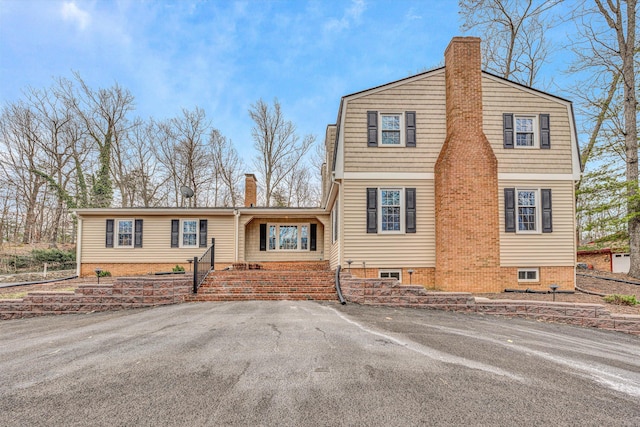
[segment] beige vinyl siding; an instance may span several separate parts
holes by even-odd
[[[343,197],[342,186],[340,186],[340,192],[336,199],[338,202],[338,238],[336,242],[332,242],[333,225],[333,221],[331,221],[331,233],[326,233],[329,234],[330,254],[330,265],[331,269],[336,269],[340,263],[342,246],[343,234],[343,230],[342,226],[343,222]]]
[[[424,78],[356,97],[347,101],[344,128],[344,172],[388,172],[401,170],[405,172],[432,172],[446,135],[445,88],[445,77],[443,72],[430,74]],[[538,94],[483,74],[483,121],[484,131],[491,144],[498,159],[500,173],[543,173],[566,174],[572,173],[571,115],[567,103],[542,94]],[[367,147],[367,111],[403,113],[407,111],[416,111],[416,128],[417,142],[415,148],[397,147]],[[551,149],[503,149],[503,113],[526,114],[531,115],[550,114]]]
[[[343,220],[343,233],[341,238],[343,254],[343,264],[348,258],[353,261],[352,267],[361,269],[363,260],[367,267],[378,268],[398,268],[403,266],[420,267],[435,267],[435,223],[434,200],[434,185],[432,180],[381,180],[377,181],[361,180],[351,180],[344,183]],[[388,234],[379,233],[370,235],[366,231],[366,191],[368,187],[375,188],[416,188],[416,233]]]
[[[576,254],[575,237],[574,185],[572,181],[532,181],[500,180],[499,185],[500,237],[501,266],[510,267],[568,266],[574,266]],[[535,234],[505,233],[504,202],[504,188],[513,188],[520,189],[543,189],[547,188],[552,190],[552,218],[553,232]]]
[[[389,172],[393,171],[414,172],[433,172],[433,168],[446,135],[444,71],[411,82],[363,96],[348,101],[345,114],[344,133],[344,172]],[[367,114],[369,110],[378,112],[401,113],[408,111],[416,111],[416,147],[367,147]]]
[[[570,122],[571,118],[567,105],[560,101],[555,101],[513,86],[505,82],[497,81],[484,75],[482,80],[483,94],[483,125],[485,134],[490,142],[498,160],[499,173],[541,173],[568,174],[572,173],[572,147]],[[551,149],[529,148],[523,148],[503,149],[503,113],[525,114],[537,116],[542,113],[550,115],[550,131]]]
[[[208,219],[207,245],[209,245],[212,237],[216,239],[216,262],[233,262],[235,238],[234,233],[234,218],[232,214],[228,216],[134,216],[119,217],[115,216],[91,216],[83,217],[81,263],[97,263],[101,262],[120,263],[183,263],[188,259],[202,255],[206,248],[171,248],[171,219]],[[105,248],[106,219],[143,219],[143,248]]]
[[[322,223],[316,219],[304,219],[300,218],[290,219],[265,219],[254,219],[246,226],[245,237],[245,261],[250,262],[289,261],[311,261],[324,260],[324,250],[325,244],[324,231],[324,227]],[[316,251],[305,250],[293,251],[280,250],[272,251],[260,251],[260,232],[259,227],[261,223],[272,224],[289,224],[294,225],[317,224],[316,247]]]

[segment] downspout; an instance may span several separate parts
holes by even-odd
[[[239,262],[239,223],[240,213],[238,209],[234,209],[235,223],[234,228],[235,226],[235,250],[234,261],[235,263]]]

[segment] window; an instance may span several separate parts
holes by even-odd
[[[380,228],[381,232],[400,232],[402,227],[402,199],[401,195],[402,193],[400,189],[380,189]]]
[[[535,147],[535,137],[534,128],[535,117],[523,117],[515,116],[516,128],[516,139],[515,143],[516,147]]]
[[[394,112],[389,112],[367,111],[367,147],[374,147],[382,146],[391,147],[416,147],[416,111]]]
[[[416,188],[406,188],[402,189],[394,188],[366,188],[366,232],[371,234],[380,233],[416,233]]]
[[[517,210],[518,232],[535,232],[538,228],[537,224],[538,212],[537,202],[538,198],[537,194],[537,190],[517,190]]]
[[[518,282],[539,282],[539,269],[537,268],[530,268],[526,269],[518,269]]]
[[[390,278],[395,279],[401,282],[401,271],[399,270],[379,270],[379,278]]]
[[[288,251],[301,250],[308,251],[310,248],[310,240],[309,225],[307,224],[300,225],[278,224],[271,224],[268,226],[269,230],[268,251],[281,250]]]
[[[552,189],[527,189],[505,188],[504,192],[505,232],[510,233],[553,233],[552,205]]]
[[[181,230],[181,247],[196,247],[198,244],[198,220],[183,220]]]
[[[401,145],[401,114],[381,114],[381,145]]]
[[[503,113],[503,145],[505,149],[522,148],[530,148],[551,149],[550,118],[550,114],[538,114],[540,115]]]
[[[117,220],[117,234],[116,247],[133,247],[133,220]]]

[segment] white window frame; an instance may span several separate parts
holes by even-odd
[[[538,116],[531,114],[514,114],[513,129],[513,137],[514,139],[513,144],[514,148],[525,149],[539,149],[539,129]],[[533,146],[523,146],[517,144],[517,134],[518,136],[517,127],[517,119],[532,119],[533,135]]]
[[[115,221],[114,240],[114,247],[119,248],[134,248],[135,232],[135,219],[118,219]],[[120,223],[124,222],[131,222],[131,243],[128,245],[120,245]]]
[[[526,188],[515,188],[515,204],[516,226],[516,233],[521,234],[541,234],[541,194],[540,189]],[[522,191],[534,192],[535,196],[535,230],[520,230],[520,218],[519,211],[520,207],[519,202],[519,192],[524,192]]]
[[[404,147],[406,146],[405,135],[406,132],[405,127],[405,112],[391,111],[383,111],[378,113],[378,135],[379,147],[392,147],[390,148]],[[383,128],[383,116],[399,116],[399,124],[400,144],[384,144],[382,136]]]
[[[399,283],[402,283],[402,270],[398,269],[380,269],[378,272],[378,278],[392,278],[388,275],[393,274],[398,274],[398,279]],[[387,277],[383,277],[383,275],[387,275]]]
[[[521,283],[539,283],[540,281],[540,275],[539,268],[520,268],[517,270],[517,274],[518,282]],[[530,272],[534,272],[536,277],[533,279],[526,278],[522,279],[520,277],[520,273],[532,273]]]
[[[377,220],[378,232],[382,234],[403,234],[405,229],[405,193],[404,188],[385,187],[381,188],[378,188],[377,207]],[[383,214],[382,197],[382,191],[398,191],[400,198],[400,230],[383,230],[382,225]]]
[[[272,252],[306,252],[310,251],[311,241],[311,230],[310,223],[267,223],[267,251]],[[297,227],[297,249],[280,249],[279,233],[280,227]],[[302,227],[307,227],[307,249],[301,249],[302,245]],[[271,227],[275,227],[275,248],[272,249],[270,244],[271,234]]]
[[[188,218],[190,219],[180,219],[179,240],[179,248],[195,248],[199,247],[199,219]],[[195,244],[191,245],[184,245],[184,222],[196,222],[195,237]]]

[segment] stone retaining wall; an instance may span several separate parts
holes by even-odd
[[[127,309],[179,303],[184,301],[185,296],[191,292],[192,286],[192,276],[181,276],[180,278],[170,277],[142,277],[116,278],[113,284],[98,285],[94,284],[82,284],[73,292],[31,292],[22,299],[0,299],[0,320],[13,319],[53,314],[65,314]]]
[[[435,309],[471,313],[488,314],[556,322],[623,332],[640,336],[640,316],[611,314],[602,304],[587,304],[552,302],[505,300],[491,300],[484,298],[474,298],[471,293],[429,292],[421,286],[404,286],[392,279],[366,279],[356,278],[344,271],[340,276],[340,284],[343,295],[347,301],[360,304]]]

